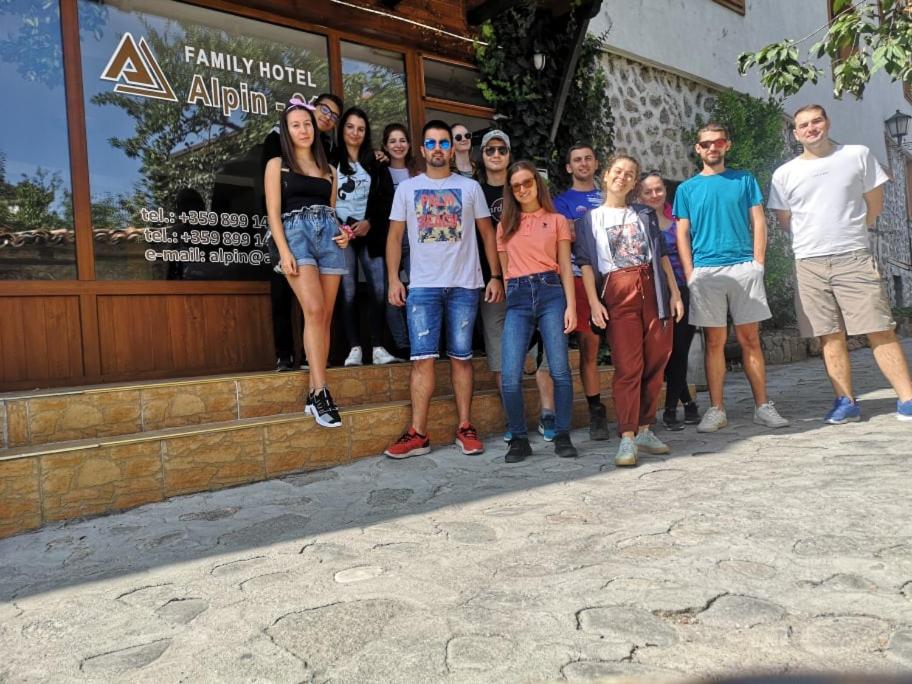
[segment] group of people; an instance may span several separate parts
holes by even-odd
[[[368,116],[356,107],[344,111],[337,97],[323,94],[311,105],[295,98],[288,103],[271,146],[267,139],[264,183],[269,224],[283,277],[304,312],[304,343],[311,383],[304,409],[326,428],[342,425],[326,381],[329,330],[338,291],[342,287],[344,327],[351,348],[345,365],[363,362],[351,308],[359,262],[371,296],[370,316],[374,364],[396,360],[381,346],[385,323],[399,348],[410,350],[412,418],[407,430],[384,453],[397,460],[430,452],[428,415],[443,330],[456,406],[455,442],[468,455],[485,450],[471,421],[474,319],[480,316],[489,368],[497,375],[507,419],[505,461],[518,463],[532,454],[521,387],[528,355],[541,360],[536,377],[542,407],[537,429],[560,457],[578,456],[570,437],[573,392],[567,335],[578,334],[581,379],[589,410],[591,440],[609,439],[605,406],[601,403],[598,364],[600,333],[606,333],[614,365],[613,392],[620,440],[614,463],[635,466],[640,453],[661,454],[671,451],[653,431],[663,380],[668,382],[662,421],[668,431],[696,423],[699,432],[713,432],[728,425],[723,398],[728,315],[732,319],[755,402],[753,421],[772,429],[790,425],[768,398],[758,323],[770,317],[763,281],[767,233],[762,193],[751,173],[725,168],[725,156],[732,144],[724,127],[712,123],[699,130],[695,146],[703,171],[680,185],[670,207],[662,174],[642,171],[635,157],[614,155],[601,176],[595,151],[587,144],[574,145],[565,155],[573,186],[552,200],[545,180],[531,162],[512,160],[509,135],[496,129],[482,136],[480,166],[470,158],[471,138],[467,129],[435,119],[424,124],[419,148],[425,171],[420,174],[406,125],[386,126],[379,154],[373,151]],[[795,113],[796,134],[805,154],[777,170],[769,205],[784,228],[791,227],[798,266],[798,305],[803,331],[822,337],[825,361],[837,396],[826,422],[856,420],[861,413],[852,391],[844,334],[868,333],[878,363],[899,396],[897,416],[912,419],[912,385],[879,277],[867,247],[866,229],[880,212],[884,174],[866,147],[831,144],[825,111],[815,105]],[[686,385],[687,361],[696,326],[703,329],[710,405],[702,416]],[[838,175],[842,206],[834,203],[826,174]]]

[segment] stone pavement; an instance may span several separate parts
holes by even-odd
[[[673,448],[671,457],[645,459],[637,469],[615,469],[611,459],[618,440],[596,445],[575,434],[582,458],[560,461],[539,441],[533,459],[514,467],[502,463],[503,443],[489,439],[487,455],[467,458],[450,446],[402,463],[376,457],[342,467],[217,492],[191,495],[108,517],[55,525],[0,542],[0,682],[43,681],[519,682],[604,680],[622,674],[642,682],[675,681],[726,673],[819,670],[912,675],[912,425],[893,419],[895,405],[866,349],[852,354],[866,422],[827,428],[818,421],[832,401],[819,359],[770,369],[771,394],[794,426],[774,433],[750,424],[750,397],[741,374],[731,375],[728,388],[729,429],[714,435],[663,433]]]

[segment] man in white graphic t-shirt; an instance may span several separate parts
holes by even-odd
[[[432,120],[423,128],[421,150],[427,165],[426,173],[401,182],[396,190],[392,206],[386,252],[390,304],[406,307],[412,361],[411,382],[412,421],[407,431],[384,452],[388,457],[399,459],[430,452],[430,439],[427,433],[428,411],[435,384],[434,363],[438,356],[440,332],[445,320],[447,333],[446,345],[458,415],[455,441],[467,455],[482,453],[484,448],[470,420],[471,400],[473,391],[472,338],[482,287],[486,302],[503,300],[503,280],[496,251],[495,234],[486,200],[480,185],[475,181],[450,172],[453,133],[445,122]],[[409,288],[407,292],[399,278],[403,231],[407,233],[410,254]],[[487,284],[483,282],[478,253],[476,227],[493,272]]]
[[[896,417],[902,420],[912,420],[912,383],[904,354],[894,332],[895,324],[876,264],[869,249],[868,235],[883,207],[883,185],[889,179],[868,148],[860,145],[835,145],[828,137],[830,123],[823,107],[815,104],[800,108],[794,115],[795,137],[803,147],[804,153],[775,170],[768,206],[775,211],[779,224],[791,233],[796,263],[796,299],[799,324],[803,335],[820,337],[824,360],[836,397],[824,420],[832,425],[860,420],[861,411],[853,392],[846,336],[866,334],[878,365],[898,396]]]

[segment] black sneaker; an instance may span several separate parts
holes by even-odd
[[[695,401],[692,401],[684,404],[684,424],[690,425],[699,424],[701,421],[701,417],[698,406]]]
[[[676,409],[666,409],[663,411],[662,422],[666,429],[670,431],[679,431],[683,430],[685,426],[683,422],[679,421],[677,417]]]
[[[555,455],[562,458],[576,458],[578,455],[578,451],[572,444],[569,433],[564,432],[556,433],[554,440],[553,439]]]
[[[276,364],[276,372],[286,372],[294,370],[294,361],[293,357],[278,357]]]
[[[532,452],[528,438],[520,438],[516,437],[509,441],[509,448],[505,456],[505,463],[517,463],[526,459]]]
[[[589,440],[600,441],[610,440],[610,432],[608,426],[606,408],[604,404],[600,403],[595,407],[590,407],[589,410],[590,421],[589,426]]]
[[[321,391],[314,393],[312,403],[309,407],[309,411],[319,425],[331,428],[340,427],[342,423],[338,410],[327,388],[325,386]]]
[[[306,397],[304,410],[305,414],[310,415],[316,416],[314,408],[315,391],[311,389]]]

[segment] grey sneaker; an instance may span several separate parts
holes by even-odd
[[[637,463],[638,448],[636,443],[631,437],[622,437],[618,449],[615,459],[615,466],[635,466]]]
[[[790,425],[789,421],[781,416],[776,409],[772,401],[756,407],[754,413],[753,422],[760,425],[770,428],[782,428]]]
[[[704,433],[710,433],[720,430],[728,425],[727,417],[724,408],[711,407],[705,413],[697,428],[697,432]]]
[[[664,443],[653,433],[651,429],[648,428],[638,433],[635,439],[635,443],[638,449],[650,454],[666,454],[670,453],[670,448]]]

